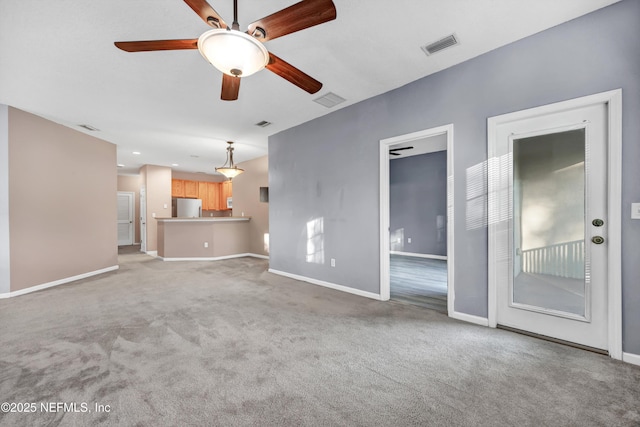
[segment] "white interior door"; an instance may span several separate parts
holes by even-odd
[[[607,104],[600,103],[546,114],[532,116],[502,124],[496,128],[494,165],[489,167],[493,193],[490,197],[490,219],[496,257],[496,278],[497,324],[511,327],[600,349],[608,350],[608,253],[607,248],[608,232],[607,181],[608,147]]]
[[[133,222],[134,218],[134,193],[130,192],[117,192],[117,221],[118,245],[132,245],[134,242],[134,226]]]
[[[146,252],[146,189],[141,187],[140,192],[140,208],[139,206],[140,214],[140,229],[141,249],[140,247],[141,252]]]

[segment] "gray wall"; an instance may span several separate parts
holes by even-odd
[[[402,236],[402,242],[392,242],[391,249],[396,251],[443,256],[447,255],[446,236],[446,193],[447,171],[447,151],[430,153],[390,160],[390,231],[392,236]]]
[[[271,268],[376,293],[379,293],[379,140],[451,123],[455,126],[454,157],[455,183],[455,311],[483,317],[487,317],[487,227],[486,201],[487,118],[493,116],[618,88],[623,88],[623,184],[622,205],[623,350],[640,355],[640,290],[639,281],[640,221],[630,219],[630,202],[640,200],[640,169],[635,165],[640,157],[640,19],[640,0],[626,0],[567,23],[498,49],[431,76],[272,136],[269,141]],[[306,222],[315,217],[324,217],[324,248],[328,256],[337,259],[336,267],[306,263],[304,255]]]

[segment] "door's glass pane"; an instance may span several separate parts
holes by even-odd
[[[584,129],[575,130],[513,140],[513,208],[514,212],[513,231],[513,303],[548,309],[585,316],[585,259],[584,255],[585,221],[585,134]]]

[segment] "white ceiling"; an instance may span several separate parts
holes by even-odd
[[[324,88],[312,96],[265,69],[242,80],[239,101],[220,101],[221,73],[206,62],[197,50],[127,53],[115,48],[113,41],[195,38],[210,28],[181,0],[0,0],[0,103],[22,109],[85,132],[78,124],[89,124],[100,130],[90,134],[118,145],[119,173],[136,173],[143,164],[169,165],[180,171],[213,173],[213,168],[224,163],[226,140],[236,141],[235,160],[241,162],[266,154],[268,136],[357,102],[388,91],[491,50],[605,6],[618,0],[393,0],[335,0],[337,20],[265,43],[268,50],[324,83]],[[239,19],[241,27],[290,5],[296,0],[239,0]],[[420,47],[455,32],[462,44],[426,57]],[[332,91],[348,101],[329,110],[311,100]],[[228,22],[233,21],[233,0],[209,0],[212,7]],[[263,120],[274,123],[266,129],[253,125]]]

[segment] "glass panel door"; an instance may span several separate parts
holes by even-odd
[[[512,195],[513,199],[512,274],[510,306],[562,316],[588,320],[588,307],[589,275],[585,273],[589,262],[585,258],[585,163],[585,128],[516,139],[512,141],[513,165]]]

